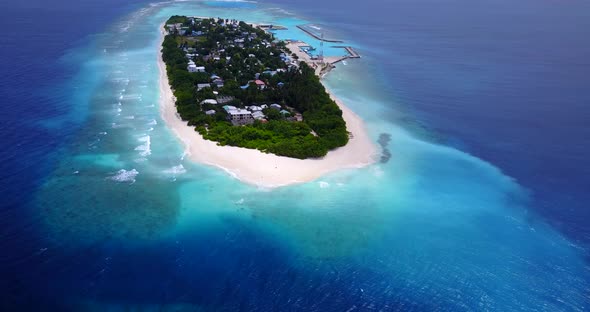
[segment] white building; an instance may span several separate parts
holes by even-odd
[[[238,109],[231,110],[227,110],[228,115],[228,119],[232,122],[233,125],[242,125],[251,124],[255,121],[251,112],[247,110],[238,108]]]
[[[202,100],[201,104],[207,104],[216,105],[218,104],[217,100],[213,99],[207,99],[203,101]]]
[[[192,73],[197,72],[197,67],[195,63],[193,62],[195,61],[190,60],[188,63],[188,65],[187,70]]]
[[[208,83],[204,83],[200,84],[197,84],[197,91],[199,91],[205,88],[211,88],[211,85]]]
[[[205,112],[207,116],[208,115],[215,115],[216,111],[214,110],[209,110]]]
[[[252,117],[257,120],[264,119],[266,116],[260,111],[256,111],[252,113]]]

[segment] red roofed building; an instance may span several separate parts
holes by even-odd
[[[261,80],[255,80],[255,84],[256,84],[258,88],[262,90],[263,89],[266,87],[265,83]]]

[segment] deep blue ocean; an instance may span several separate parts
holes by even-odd
[[[584,311],[590,309],[590,78],[590,3],[579,0],[566,1],[368,0],[348,4],[341,1],[205,1],[26,0],[0,3],[0,70],[0,195],[0,311],[479,311]],[[341,64],[326,79],[326,85],[364,119],[375,143],[382,134],[390,135],[391,160],[359,170],[345,170],[306,184],[268,190],[243,184],[222,171],[185,160],[182,146],[159,117],[156,61],[159,25],[172,14],[217,16],[283,24],[290,28],[277,36],[312,41],[293,26],[310,23],[356,47],[364,57]]]

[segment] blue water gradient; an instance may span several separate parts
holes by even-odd
[[[454,311],[492,310],[581,311],[589,308],[590,276],[583,234],[575,235],[554,226],[561,223],[588,230],[571,215],[584,215],[585,197],[580,195],[573,180],[571,193],[559,192],[576,202],[563,218],[554,217],[538,202],[559,202],[559,196],[539,195],[545,188],[515,180],[501,171],[513,172],[512,166],[495,166],[499,151],[510,150],[516,166],[529,167],[521,149],[497,143],[489,150],[478,146],[506,140],[504,136],[490,137],[481,121],[490,118],[490,124],[505,116],[483,102],[475,108],[458,100],[457,90],[477,98],[491,84],[475,79],[478,71],[491,65],[475,66],[478,54],[468,48],[461,54],[440,55],[445,47],[440,35],[429,37],[426,30],[406,28],[438,24],[441,20],[384,19],[368,16],[360,17],[354,7],[333,12],[324,4],[310,7],[249,2],[173,1],[115,7],[86,1],[75,7],[65,0],[50,8],[40,2],[11,6],[4,18],[27,25],[31,11],[47,16],[49,28],[37,36],[47,42],[47,51],[37,58],[16,53],[6,54],[21,61],[5,65],[14,80],[1,86],[7,112],[2,117],[2,182],[1,272],[2,310],[39,310],[310,311],[431,310]],[[276,189],[266,189],[243,184],[221,170],[188,161],[182,145],[160,119],[157,58],[159,38],[158,27],[170,14],[215,16],[276,23],[290,28],[276,35],[320,44],[295,29],[294,25],[313,23],[361,50],[364,58],[342,64],[324,80],[327,86],[365,120],[372,139],[392,157],[364,169],[339,171],[309,183]],[[56,17],[83,25],[57,34]],[[1,39],[18,51],[27,51],[15,33]],[[399,3],[387,8],[415,14],[411,4]],[[97,9],[95,20],[76,15]],[[567,77],[562,84],[571,87],[581,82]],[[457,28],[449,27],[446,36],[461,36]],[[578,129],[575,122],[583,113],[572,116],[571,129]],[[572,105],[578,105],[588,93],[582,92]],[[500,58],[511,53],[485,51]],[[325,48],[328,55],[340,53],[339,49]],[[435,4],[429,1],[417,3],[415,8]],[[445,22],[445,10],[438,10],[438,18]],[[376,4],[369,1],[363,8],[370,11]],[[531,102],[543,96],[530,93]],[[407,27],[391,27],[392,20]]]

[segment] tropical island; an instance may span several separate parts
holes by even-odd
[[[166,23],[167,34],[162,45],[162,53],[180,117],[194,127],[206,139],[226,145],[256,149],[282,156],[304,159],[325,156],[329,150],[346,145],[350,137],[341,110],[330,97],[313,69],[287,48],[285,41],[275,40],[272,34],[258,27],[236,20],[173,16]]]
[[[158,64],[160,71],[160,95],[162,119],[186,146],[185,154],[193,160],[221,168],[242,181],[266,187],[272,187],[313,180],[329,172],[345,168],[358,168],[376,162],[376,150],[366,131],[362,120],[324,87],[320,79],[340,61],[359,56],[347,47],[348,56],[333,56],[322,58],[308,52],[311,47],[302,41],[294,40],[284,41],[276,40],[270,28],[280,29],[280,26],[253,24],[231,19],[173,16],[161,26],[161,40],[159,44]]]

